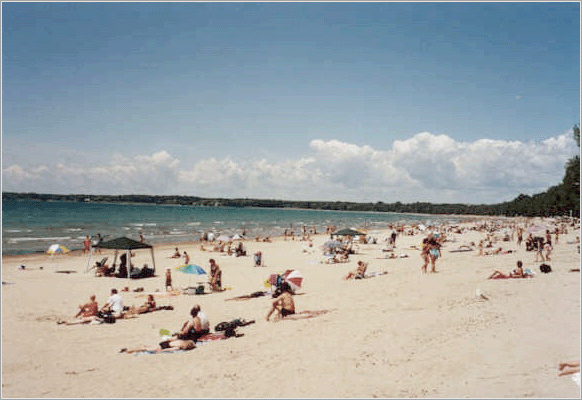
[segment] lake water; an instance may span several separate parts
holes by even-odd
[[[300,234],[302,226],[316,229],[318,233],[323,233],[328,225],[335,225],[340,229],[346,227],[365,228],[369,230],[386,228],[393,222],[422,222],[428,224],[442,220],[450,221],[450,217],[384,213],[258,208],[182,206],[139,204],[86,203],[24,201],[2,201],[2,254],[21,254],[46,251],[51,244],[59,243],[73,250],[82,249],[85,235],[94,236],[99,233],[107,240],[122,236],[138,240],[140,233],[144,234],[147,243],[156,244],[199,240],[203,232],[213,232],[217,235],[241,234],[246,229],[246,238],[283,235],[285,229],[293,229],[295,235]]]

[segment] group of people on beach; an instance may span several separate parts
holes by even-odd
[[[172,309],[171,306],[158,307],[152,294],[148,295],[146,302],[139,306],[124,306],[122,297],[118,292],[116,288],[113,288],[107,302],[99,309],[95,294],[91,295],[88,302],[79,306],[79,311],[72,320],[58,320],[57,324],[75,325],[77,324],[100,323],[108,321],[108,318],[119,319],[135,318],[138,314],[143,314],[162,309]]]

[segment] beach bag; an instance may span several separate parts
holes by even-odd
[[[237,325],[235,321],[237,320],[229,322],[222,322],[216,325],[215,327],[215,331],[220,332],[220,331],[224,331],[225,333],[225,337],[231,337],[236,335],[235,328],[236,330]]]
[[[110,313],[104,313],[100,311],[98,314],[98,317],[102,319],[104,323],[115,323],[115,317]]]
[[[542,264],[541,266],[540,264],[540,271],[544,273],[548,273],[552,271],[551,267],[550,266],[546,264]]]

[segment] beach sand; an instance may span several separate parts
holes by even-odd
[[[577,230],[561,236],[553,252],[552,273],[542,275],[532,253],[512,242],[501,244],[517,253],[479,257],[476,252],[449,253],[455,246],[484,238],[486,234],[472,230],[463,235],[451,234],[458,242],[445,244],[435,274],[421,274],[420,252],[409,247],[419,245],[424,235],[398,236],[396,254],[409,253],[409,258],[383,259],[382,244],[362,245],[348,263],[324,264],[321,246],[329,236],[315,235],[312,249],[303,241],[275,238],[272,243],[245,241],[248,256],[239,258],[199,250],[197,244],[179,244],[180,251],[188,251],[192,262],[208,270],[208,258],[215,258],[223,271],[223,286],[232,288],[219,293],[168,296],[164,291],[164,268],[179,266],[180,260],[168,258],[176,245],[155,246],[157,277],[139,280],[95,277],[93,273],[85,273],[86,254],[5,256],[2,261],[2,397],[95,398],[159,398],[204,397],[237,398],[406,397],[525,397],[580,398],[580,389],[569,376],[557,377],[559,362],[580,360],[580,273],[568,271],[581,266],[576,244],[565,243],[580,234]],[[160,340],[159,329],[179,330],[194,303],[199,303],[213,326],[238,317],[257,322],[236,331],[244,336],[202,344],[192,351],[166,354],[119,354],[119,348],[142,345],[155,346]],[[55,323],[60,318],[71,318],[92,293],[101,307],[113,288],[121,289],[127,285],[131,291],[121,293],[127,306],[144,303],[144,294],[160,290],[156,299],[159,305],[173,305],[174,311],[163,310],[110,324],[65,326]],[[304,275],[304,284],[295,299],[297,311],[328,311],[312,318],[271,322],[264,321],[273,299],[268,296],[233,302],[226,299],[262,290],[269,274],[297,268]],[[538,274],[532,279],[486,280],[493,270],[511,271],[519,260]],[[349,270],[355,270],[358,259],[369,262],[368,272],[387,270],[388,274],[362,280],[342,280]],[[174,287],[194,286],[201,278],[172,270]],[[151,264],[150,251],[136,251],[135,265]],[[254,268],[252,253],[261,250],[267,267]],[[92,260],[108,256],[111,263],[113,252],[105,251]],[[475,296],[479,289],[489,300]],[[132,292],[142,286],[145,292]]]

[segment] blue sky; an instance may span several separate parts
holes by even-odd
[[[60,193],[132,193],[359,201],[451,201],[487,203],[512,199],[520,193],[535,194],[561,181],[565,160],[580,151],[571,138],[571,127],[580,121],[580,3],[47,3],[2,3],[2,160],[3,190]]]

